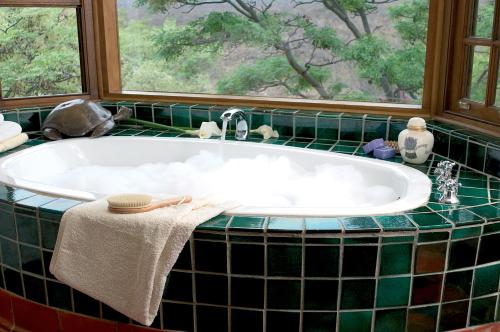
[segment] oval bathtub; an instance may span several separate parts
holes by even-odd
[[[230,198],[241,196],[242,205],[227,213],[237,215],[294,216],[336,216],[393,214],[413,209],[426,204],[431,192],[431,183],[427,176],[418,170],[399,164],[343,154],[268,144],[226,141],[223,145],[219,140],[206,140],[181,138],[131,137],[105,137],[97,139],[80,138],[47,143],[17,152],[0,159],[0,182],[45,194],[82,200],[93,200],[115,192],[123,192],[137,184],[144,182],[142,193],[151,187],[151,194],[192,194],[195,198],[212,190],[220,194],[226,192]],[[163,180],[168,184],[164,192],[158,193],[158,188],[152,185]],[[368,194],[378,196],[377,190],[388,195],[380,202]],[[155,171],[167,173],[156,179],[150,177]],[[366,194],[368,198],[357,204],[357,197]],[[352,201],[342,201],[346,198],[352,197]],[[137,174],[139,168],[143,173]]]

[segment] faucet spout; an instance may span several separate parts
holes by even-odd
[[[248,125],[244,111],[236,108],[226,110],[221,116],[221,120],[223,121],[223,128],[227,128],[227,123],[233,119],[236,119],[235,138],[241,141],[246,140],[248,133]],[[225,140],[225,130],[223,130],[223,134],[221,137],[222,140]]]

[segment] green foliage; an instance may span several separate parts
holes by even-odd
[[[487,0],[485,3],[481,4],[477,11],[476,25],[475,30],[475,35],[478,36],[487,38],[491,37],[493,27],[494,5],[495,0]]]
[[[344,52],[344,59],[355,61],[356,63],[361,77],[380,83],[380,80],[382,76],[386,71],[387,66],[386,59],[390,49],[386,41],[373,35],[367,35],[352,43],[350,47]]]
[[[81,92],[79,47],[76,20],[76,14],[74,10],[53,8],[11,8],[5,7],[0,9],[0,78],[2,82],[2,93],[5,98],[73,93]]]

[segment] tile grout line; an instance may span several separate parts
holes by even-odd
[[[382,249],[382,236],[379,236],[378,238],[377,255],[376,259],[375,278],[375,287],[373,305],[372,317],[371,326],[371,331],[375,331],[376,318],[377,308],[377,301],[378,291],[380,276],[381,253]],[[375,220],[376,219],[372,217],[372,219],[374,219]],[[377,224],[379,223],[375,221]]]
[[[301,265],[300,288],[300,303],[299,326],[299,332],[304,332],[304,320],[305,298],[305,264],[306,254],[305,256],[306,246],[305,237],[306,229],[305,218],[302,218],[301,246]]]
[[[418,243],[419,230],[417,227],[413,241],[412,246],[412,252],[410,264],[410,280],[409,293],[406,314],[406,323],[405,330],[408,331],[408,323],[410,316],[410,312],[412,305],[413,291],[413,287],[415,276],[416,278],[415,271],[415,257],[417,249]]]
[[[341,307],[342,281],[343,259],[344,254],[345,238],[346,233],[345,231],[344,224],[340,223],[342,229],[339,246],[338,269],[338,282],[337,301],[336,305],[337,311],[336,318],[337,316],[336,323],[336,327],[335,331],[340,331],[340,321],[341,317],[340,316]]]
[[[437,317],[436,322],[436,326],[435,331],[438,332],[440,331],[441,315],[442,311],[444,294],[445,288],[445,282],[447,278],[448,267],[451,248],[451,243],[452,231],[450,231],[449,234],[448,241],[446,241],[447,247],[446,246],[445,264],[442,272],[442,277],[440,291],[440,297],[438,305]]]
[[[191,266],[192,276],[192,294],[193,308],[192,306],[193,314],[193,332],[197,332],[197,306],[196,285],[196,276],[195,257],[195,253],[194,236],[192,235],[189,240],[190,250]]]
[[[479,260],[479,253],[481,245],[481,241],[484,234],[484,225],[480,225],[481,230],[480,234],[478,237],[478,242],[476,250],[476,254],[474,263],[474,267],[472,270],[472,274],[471,287],[469,297],[469,305],[467,315],[466,327],[469,327],[470,325],[471,311],[472,307],[473,297],[475,282],[476,273],[478,260]]]

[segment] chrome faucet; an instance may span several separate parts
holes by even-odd
[[[248,124],[243,110],[235,108],[231,108],[224,112],[220,117],[223,122],[223,127],[221,139],[224,140],[228,122],[235,118],[236,120],[235,136],[236,140],[240,140],[241,141],[246,140],[248,133]]]
[[[459,187],[461,187],[461,185],[456,178],[454,180],[452,177],[452,170],[455,165],[455,163],[448,161],[442,161],[438,163],[437,167],[434,171],[434,174],[437,175],[436,181],[438,186],[437,190],[441,193],[439,199],[439,203],[452,204],[458,204],[459,200],[457,196]]]

